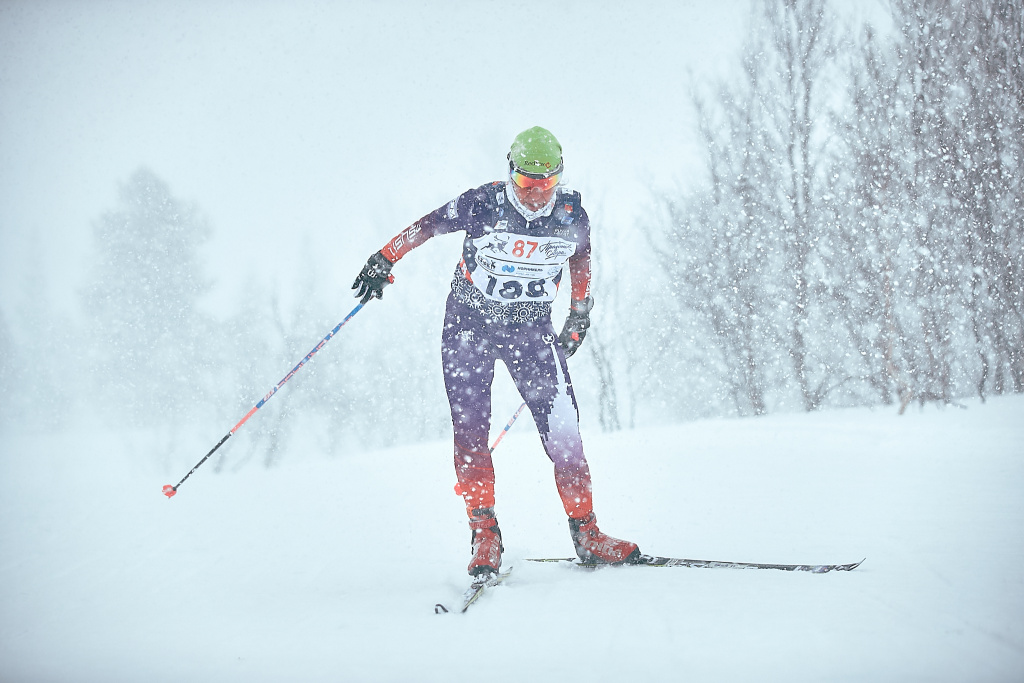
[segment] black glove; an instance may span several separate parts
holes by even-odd
[[[353,290],[359,289],[353,296],[362,298],[360,303],[365,304],[372,298],[382,298],[383,288],[395,280],[390,274],[393,264],[379,251],[370,257],[352,285]]]
[[[562,347],[567,358],[573,355],[585,339],[586,331],[590,325],[589,313],[594,304],[593,298],[588,296],[582,300],[572,302],[569,315],[558,338],[559,343]]]

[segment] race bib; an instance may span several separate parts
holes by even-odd
[[[473,285],[488,299],[504,303],[519,301],[552,302],[557,292],[557,282],[563,267],[576,248],[576,243],[556,237],[535,237],[510,233],[492,233],[473,240],[476,268],[471,274]]]

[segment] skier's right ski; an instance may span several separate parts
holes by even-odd
[[[769,569],[785,571],[797,571],[815,573],[826,573],[832,571],[851,571],[860,565],[863,561],[847,564],[806,565],[798,564],[776,564],[675,558],[641,555],[638,562],[626,566],[679,567],[712,568],[755,569]],[[526,561],[535,562],[549,562],[570,563],[576,566],[589,569],[616,565],[584,563],[576,558],[527,558]]]
[[[468,589],[464,592],[461,606],[458,611],[464,614],[472,604],[478,600],[487,588],[493,587],[501,583],[510,575],[512,568],[510,567],[506,570],[496,574],[491,573],[475,578]],[[450,609],[438,602],[435,606],[435,614],[449,613]]]

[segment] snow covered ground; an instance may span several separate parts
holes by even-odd
[[[818,575],[766,571],[618,568],[596,572],[516,561],[522,557],[571,555],[566,523],[529,417],[520,421],[496,453],[499,513],[513,575],[465,614],[434,615],[435,602],[455,602],[466,582],[468,533],[450,465],[449,444],[442,442],[330,458],[299,452],[275,469],[246,468],[234,475],[203,468],[169,501],[159,491],[185,472],[154,472],[149,457],[123,435],[6,436],[0,439],[0,477],[5,487],[0,513],[0,681],[612,681],[639,677],[669,680],[906,681],[1010,681],[1024,678],[1024,396],[967,403],[967,409],[854,410],[737,420],[712,420],[636,432],[584,433],[595,481],[597,511],[605,531],[636,540],[645,552],[698,558],[811,563],[867,561],[855,572]]]

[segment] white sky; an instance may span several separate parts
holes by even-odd
[[[516,133],[535,124],[551,128],[565,148],[568,182],[583,191],[588,210],[607,226],[629,223],[650,184],[667,185],[687,176],[696,163],[686,84],[688,69],[701,77],[722,71],[742,42],[748,0],[636,2],[377,2],[57,2],[0,2],[0,307],[8,314],[31,301],[28,292],[42,286],[63,312],[71,312],[86,274],[94,220],[116,205],[118,187],[138,166],[146,165],[168,182],[175,197],[197,202],[214,227],[214,240],[203,250],[217,283],[214,299],[232,306],[247,276],[256,272],[288,282],[304,247],[337,287],[345,289],[366,256],[402,227],[466,189],[503,176],[506,149]]]

